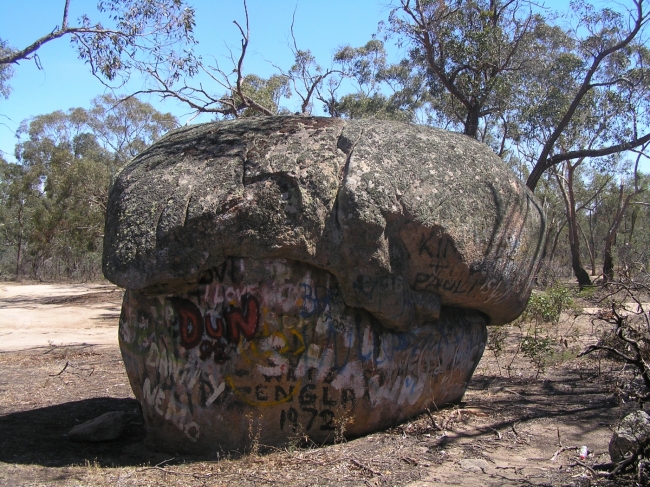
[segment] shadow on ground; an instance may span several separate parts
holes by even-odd
[[[144,445],[145,430],[140,416],[138,403],[135,399],[115,398],[93,398],[30,410],[13,413],[0,417],[0,462],[11,464],[36,464],[49,467],[59,467],[76,465],[95,464],[101,466],[127,466],[158,462],[171,455],[149,451]],[[123,411],[127,413],[127,424],[123,435],[117,440],[99,443],[76,443],[68,440],[66,435],[71,428],[76,425],[110,411]]]

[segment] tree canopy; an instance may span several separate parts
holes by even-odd
[[[88,64],[93,74],[107,81],[124,80],[135,70],[143,72],[155,66],[157,71],[168,80],[178,79],[182,73],[192,73],[194,68],[184,47],[193,44],[194,10],[183,0],[100,0],[97,5],[98,15],[105,22],[93,21],[88,14],[84,14],[74,23],[69,16],[71,0],[63,0],[61,23],[26,47],[12,47],[9,39],[0,39],[0,95],[8,98],[10,91],[9,81],[13,73],[13,66],[24,60],[33,60],[40,69],[41,65],[38,52],[43,45],[64,37],[69,37],[80,58]]]
[[[210,114],[216,119],[296,113],[348,118],[369,117],[432,125],[462,132],[487,144],[515,170],[539,196],[549,213],[550,225],[545,261],[548,270],[555,262],[573,270],[581,286],[592,283],[584,262],[590,263],[592,275],[600,258],[604,279],[612,279],[615,259],[649,263],[650,256],[634,246],[648,243],[639,230],[648,226],[647,177],[638,169],[650,142],[650,99],[647,0],[626,0],[624,4],[597,9],[583,0],[573,0],[566,12],[554,13],[529,0],[396,0],[376,35],[360,46],[340,45],[329,60],[319,59],[294,36],[294,21],[289,22],[289,47],[293,60],[288,67],[273,64],[276,72],[266,77],[247,70],[246,58],[256,37],[249,27],[249,11],[244,0],[241,19],[234,21],[233,32],[240,38],[240,50],[229,51],[226,63],[206,60],[193,51],[194,11],[181,0],[103,0],[97,7],[106,25],[83,16],[74,26],[68,19],[69,0],[64,1],[62,24],[29,46],[18,50],[0,38],[0,96],[10,96],[9,82],[18,60],[33,59],[38,63],[38,47],[67,35],[95,75],[106,81],[123,80],[135,71],[148,79],[139,92],[125,95],[110,94],[95,98],[91,107],[37,116],[21,125],[16,165],[2,161],[4,197],[5,238],[15,248],[12,262],[21,261],[25,242],[37,235],[44,242],[63,228],[80,228],[63,204],[77,197],[99,204],[115,171],[178,122],[170,115],[161,113],[136,98],[143,93],[185,104],[194,114]],[[85,178],[103,190],[79,192],[76,181]],[[98,235],[99,223],[87,226],[88,234]]]
[[[91,109],[76,108],[37,116],[23,122],[19,130],[20,141],[16,146],[17,163],[10,163],[0,158],[0,230],[0,275],[29,276],[33,278],[62,278],[95,279],[101,275],[101,254],[106,206],[110,184],[119,170],[135,155],[178,124],[174,116],[156,111],[151,105],[132,99],[114,107],[115,100],[112,96],[104,95],[93,100]]]

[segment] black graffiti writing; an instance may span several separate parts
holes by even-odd
[[[335,414],[330,410],[325,409],[321,411],[318,415],[324,420],[320,427],[321,430],[336,430],[334,423]]]
[[[366,275],[359,275],[353,283],[353,288],[357,297],[363,300],[372,300],[383,296],[390,293],[394,293],[398,295],[402,294],[404,285],[402,276],[386,276],[379,278]]]
[[[418,273],[416,276],[415,283],[416,289],[426,289],[434,291],[443,290],[453,294],[468,294],[471,290],[466,289],[464,280],[458,279],[444,279],[434,274],[433,275],[422,273]]]
[[[353,389],[342,389],[339,393],[329,386],[322,386],[320,390],[321,394],[318,394],[318,387],[314,384],[307,384],[301,388],[298,397],[298,409],[293,406],[281,411],[280,420],[280,427],[283,431],[287,425],[291,425],[294,431],[304,427],[304,431],[310,431],[316,424],[320,430],[325,431],[335,430],[335,414],[332,408],[338,406],[344,410],[352,409],[356,404],[356,395]],[[293,393],[293,385],[290,389],[289,394],[280,386],[276,386],[275,401],[285,399]],[[262,385],[255,389],[260,391],[258,399],[268,396],[266,386]]]
[[[319,413],[317,409],[309,407],[301,407],[301,411],[310,415],[307,421],[305,428],[306,431],[310,431],[313,425],[315,420]]]
[[[287,422],[291,423],[294,433],[298,428],[298,412],[295,408],[291,407],[286,410],[281,410],[280,423],[280,427],[283,431]]]
[[[279,401],[293,395],[293,392],[295,388],[292,384],[289,388],[288,394],[282,386],[275,386],[275,401]]]
[[[310,391],[316,390],[316,385],[312,384],[306,384],[301,390],[299,396],[299,402],[301,406],[306,406],[314,404],[316,402],[317,396]]]
[[[440,235],[439,231],[434,230],[427,235],[429,236],[421,235],[418,251],[419,255],[426,254],[429,258],[446,259],[450,253],[458,254],[453,241],[452,238],[446,235]]]
[[[344,409],[348,409],[348,404],[349,402],[351,408],[355,406],[356,403],[356,399],[354,390],[350,389],[343,389],[341,395],[341,404]]]
[[[209,284],[216,281],[223,283],[228,277],[233,284],[241,282],[243,276],[241,274],[241,259],[230,257],[228,257],[221,266],[214,267],[206,271],[199,280],[199,284]]]
[[[300,412],[295,407],[288,407],[290,408],[281,410],[280,417],[280,429],[283,430],[289,425],[294,433],[301,431],[302,427],[306,431],[310,431],[313,427],[317,419],[320,418],[320,423],[318,426],[321,431],[332,431],[336,429],[335,422],[335,414],[332,410],[326,409],[321,410],[311,407],[301,407]]]
[[[323,387],[323,392],[322,401],[324,406],[335,406],[338,402],[338,400],[333,397],[330,397],[330,391],[329,387]]]

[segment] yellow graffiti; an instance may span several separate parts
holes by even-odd
[[[304,325],[301,320],[291,317],[284,316],[282,325],[284,331],[279,330],[271,331],[267,319],[267,307],[262,307],[262,312],[261,327],[254,340],[243,342],[241,340],[237,348],[237,352],[244,361],[249,364],[259,363],[259,359],[265,359],[274,355],[287,356],[299,356],[306,351],[306,347],[303,335],[298,329]],[[281,341],[284,345],[279,349],[260,350],[258,343],[262,340],[271,338],[274,337]],[[298,343],[294,350],[289,339],[292,335],[297,338]]]

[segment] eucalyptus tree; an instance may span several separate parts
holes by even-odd
[[[13,272],[16,278],[20,278],[25,244],[30,235],[32,223],[31,216],[39,209],[38,194],[38,188],[40,181],[38,174],[19,164],[9,163],[0,156],[0,274],[11,273]]]
[[[490,126],[499,133],[501,152],[507,144],[518,144],[528,136],[527,152],[521,154],[529,159],[531,168],[526,184],[534,190],[543,174],[555,165],[566,161],[609,156],[641,146],[650,140],[650,132],[643,131],[650,125],[648,71],[649,53],[645,46],[647,18],[645,0],[630,0],[627,8],[621,6],[599,10],[580,0],[572,1],[569,12],[561,18],[571,25],[563,28],[557,19],[546,20],[536,9],[536,4],[523,0],[400,0],[390,13],[387,29],[400,46],[408,47],[408,61],[415,73],[426,74],[432,108],[440,119],[449,121],[466,134],[486,141]],[[606,98],[610,109],[599,138],[587,147],[562,144],[580,127],[588,126],[583,119],[594,99],[601,100]]]
[[[149,105],[131,98],[121,103],[110,95],[95,99],[90,110],[78,108],[37,116],[22,123],[18,132],[20,140],[16,147],[17,164],[4,163],[0,184],[0,196],[3,200],[3,210],[0,215],[3,232],[0,238],[5,245],[0,251],[0,261],[7,272],[7,262],[13,261],[17,278],[26,271],[35,277],[92,279],[100,275],[101,250],[108,192],[115,173],[133,156],[178,124],[174,116],[158,112]]]
[[[168,131],[179,126],[178,120],[169,113],[163,113],[157,110],[152,105],[143,102],[134,97],[123,99],[111,94],[107,94],[96,97],[92,101],[90,110],[85,111],[84,117],[86,125],[92,132],[103,147],[112,154],[114,160],[111,174],[122,167],[139,153]]]
[[[542,174],[554,165],[567,161],[610,156],[642,146],[649,141],[650,87],[648,83],[650,52],[645,45],[646,29],[648,14],[644,0],[631,0],[629,10],[622,12],[607,8],[599,10],[581,1],[572,1],[574,26],[564,32],[564,39],[553,56],[540,57],[535,68],[547,74],[538,79],[546,86],[546,90],[537,90],[541,94],[537,102],[529,103],[533,111],[537,110],[537,121],[528,127],[528,134],[541,129],[545,132],[538,142],[540,148],[532,164],[532,169],[526,184],[534,190]],[[562,144],[580,127],[588,127],[590,123],[583,121],[586,112],[589,118],[594,101],[599,102],[606,99],[608,112],[598,123],[600,134],[587,145],[579,146]]]
[[[302,76],[303,81],[309,80],[311,69],[320,69],[314,62],[309,51],[301,51],[296,49],[294,53],[296,64],[288,73],[281,72],[268,78],[246,73],[244,65],[250,42],[249,18],[247,4],[243,1],[245,22],[233,21],[241,37],[241,47],[237,57],[231,50],[228,68],[216,62],[209,64],[190,50],[187,53],[188,63],[193,68],[185,72],[183,76],[171,77],[154,65],[147,68],[146,74],[153,85],[134,94],[157,94],[162,100],[171,99],[183,103],[197,115],[207,113],[219,118],[235,118],[243,116],[261,115],[269,116],[287,112],[280,105],[280,100],[291,95],[291,76],[298,77]],[[310,89],[310,95],[303,99],[303,107],[309,106],[314,89]],[[197,74],[205,77],[210,85],[191,79]],[[313,83],[318,84],[324,82],[321,77],[315,76]]]
[[[522,102],[518,117],[520,136],[517,146],[525,153],[534,154],[546,142],[560,122],[562,115],[570,104],[577,85],[575,74],[582,64],[571,48],[570,38],[561,31],[555,31],[553,46],[549,46],[548,55],[540,58],[527,83],[529,89],[526,103]],[[611,155],[596,161],[583,157],[562,161],[549,168],[564,203],[572,268],[580,286],[591,285],[591,280],[582,263],[581,242],[584,234],[578,219],[579,214],[603,188],[601,187],[590,196],[584,194],[578,199],[577,192],[583,185],[584,166],[595,163],[603,170],[614,170],[616,157]],[[588,149],[618,138],[617,126],[612,126],[609,120],[621,111],[621,101],[597,89],[584,98],[580,112],[568,122],[556,142],[556,151],[567,153]],[[584,237],[584,244],[588,249],[593,271],[594,265],[595,245]]]
[[[581,288],[592,284],[589,274],[585,269],[582,262],[581,240],[584,240],[591,262],[592,274],[595,270],[595,242],[587,237],[579,221],[579,213],[587,207],[603,190],[608,181],[591,193],[586,191],[584,180],[579,170],[583,168],[583,158],[575,161],[566,161],[551,168],[557,182],[557,186],[564,202],[568,232],[568,236],[571,258],[571,266]]]
[[[602,273],[604,284],[614,279],[614,269],[613,248],[616,241],[617,234],[630,207],[636,203],[647,204],[646,202],[637,200],[642,193],[647,193],[648,189],[649,178],[639,172],[639,162],[645,155],[646,144],[640,148],[635,159],[631,177],[626,181],[622,176],[616,192],[614,192],[617,196],[615,209],[611,213],[611,221],[604,240],[603,263]],[[634,225],[632,224],[629,230],[630,235],[628,239],[629,243],[632,239],[632,235],[634,231]]]
[[[326,112],[331,116],[353,119],[358,118],[372,118],[413,122],[417,120],[417,111],[423,108],[428,100],[423,77],[419,77],[413,73],[407,63],[389,64],[384,43],[379,40],[373,39],[364,45],[357,48],[347,45],[338,49],[334,56],[334,61],[340,68],[337,82],[328,84],[326,91],[321,88],[318,92],[318,99],[322,101]],[[351,91],[345,92],[339,88],[345,78],[352,84]]]
[[[173,99],[184,104],[197,114],[212,114],[216,119],[245,117],[257,115],[268,116],[292,113],[308,115],[314,112],[316,101],[322,102],[324,111],[331,116],[344,116],[359,112],[376,114],[383,109],[390,113],[386,118],[406,118],[398,113],[404,105],[387,98],[376,89],[378,72],[385,64],[385,53],[382,43],[374,40],[359,48],[343,47],[335,54],[329,67],[322,66],[309,49],[300,48],[293,32],[293,21],[290,28],[292,42],[289,47],[293,56],[293,64],[288,68],[275,65],[276,73],[266,78],[247,72],[245,66],[251,40],[248,6],[243,1],[244,22],[234,21],[240,40],[239,52],[230,51],[226,63],[208,62],[190,51],[188,55],[196,68],[179,79],[170,80],[153,68],[146,72],[152,84],[136,93],[156,94],[162,99]],[[358,83],[356,96],[347,98],[341,106],[342,92],[349,89],[344,80],[352,80]],[[290,109],[287,100],[298,101],[297,109]],[[359,84],[370,86],[367,90],[359,88]],[[196,75],[202,76],[200,81],[196,79]]]
[[[574,185],[581,182],[573,175],[580,166],[588,164],[613,177],[617,171],[624,151],[645,151],[650,135],[641,131],[647,126],[650,95],[647,66],[650,52],[643,44],[642,30],[645,19],[642,2],[634,3],[637,10],[626,15],[606,9],[599,12],[585,3],[572,3],[578,19],[575,28],[566,30],[554,26],[547,37],[547,48],[541,53],[532,69],[525,72],[526,97],[519,102],[518,119],[520,136],[516,146],[527,155],[532,164],[527,183],[534,190],[543,172],[550,170],[555,175],[565,203],[573,269],[580,286],[590,285],[591,281],[581,262],[579,213],[574,195]],[[613,271],[611,249],[617,229],[627,208],[626,197],[621,196],[615,219],[605,240],[603,280],[611,280]],[[593,268],[598,243],[585,238]],[[594,195],[604,189],[600,184],[594,191]],[[633,198],[639,193],[635,191],[626,196]],[[630,20],[632,28],[625,21]]]
[[[535,62],[538,27],[545,22],[542,17],[533,13],[531,3],[524,0],[401,0],[390,13],[387,26],[388,34],[397,40],[397,45],[408,48],[408,62],[415,73],[426,77],[432,108],[439,116],[462,130],[464,134],[481,139],[480,126],[488,117],[500,119],[509,108],[517,91],[521,89],[520,72]]]
[[[98,247],[103,229],[103,202],[107,196],[109,180],[108,164],[110,160],[109,153],[101,148],[85,123],[85,110],[77,109],[66,112],[60,111],[35,117],[31,121],[22,123],[18,133],[24,138],[16,147],[16,156],[22,170],[35,176],[38,182],[36,186],[38,198],[32,202],[30,220],[31,231],[24,243],[26,264],[30,267],[32,276],[71,277],[92,258]]]
[[[184,73],[193,72],[195,66],[185,47],[194,44],[193,33],[195,22],[193,9],[183,0],[100,0],[97,4],[99,20],[92,21],[88,14],[83,14],[75,23],[70,17],[71,0],[62,0],[62,10],[61,21],[52,30],[25,47],[11,47],[9,39],[0,39],[0,93],[7,97],[9,88],[8,82],[13,72],[12,67],[25,60],[33,60],[39,69],[43,67],[38,52],[41,47],[60,38],[69,38],[79,57],[89,65],[93,75],[108,81],[125,80],[135,70],[146,72],[154,67],[167,81],[177,79]]]

